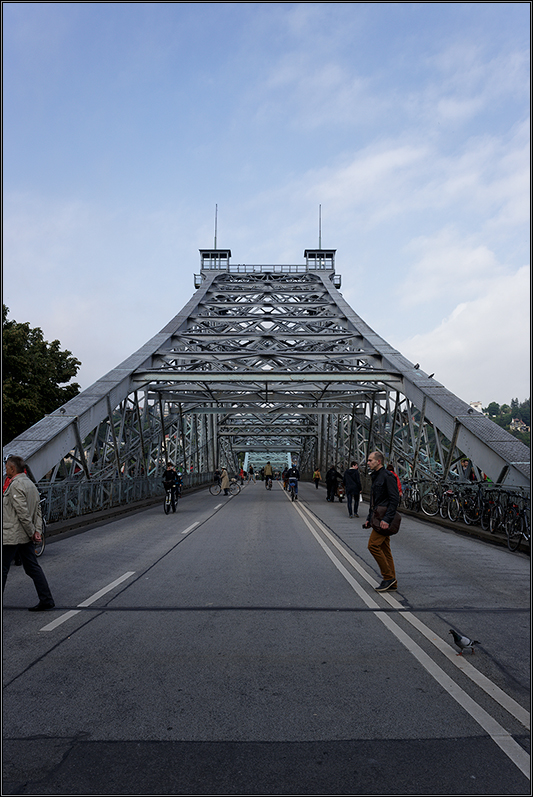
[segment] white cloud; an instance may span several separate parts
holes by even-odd
[[[486,406],[492,401],[509,402],[514,396],[522,400],[530,396],[530,274],[528,266],[523,266],[515,275],[498,277],[483,284],[484,290],[478,298],[460,303],[449,316],[428,333],[414,335],[399,341],[391,341],[404,355],[414,362],[420,362],[424,371],[436,373],[434,378],[467,402],[479,400]]]
[[[409,97],[413,110],[433,127],[453,128],[471,121],[481,113],[490,113],[511,99],[526,99],[529,95],[529,55],[526,49],[508,49],[496,54],[487,52],[487,48],[471,41],[463,42],[456,41],[425,60],[429,76],[423,91]],[[432,75],[436,71],[436,80]]]
[[[322,204],[323,244],[338,248],[338,266],[349,303],[370,323],[379,296],[379,334],[426,341],[442,326],[452,332],[465,311],[493,332],[495,316],[485,306],[528,259],[529,205],[529,127],[526,121],[528,81],[527,55],[518,23],[512,23],[512,38],[494,27],[479,29],[481,5],[468,6],[468,29],[452,21],[461,4],[292,4],[218,4],[208,27],[199,4],[158,4],[146,15],[139,4],[104,6],[108,26],[102,35],[99,16],[68,10],[60,38],[32,61],[32,39],[22,27],[29,10],[33,33],[44,6],[25,4],[16,12],[18,48],[31,64],[30,75],[21,70],[26,91],[32,92],[39,66],[50,89],[42,108],[49,111],[49,131],[63,117],[73,125],[64,159],[56,159],[57,137],[42,138],[24,116],[24,138],[11,131],[10,166],[4,198],[5,298],[14,318],[42,326],[47,338],[57,337],[80,358],[91,381],[122,360],[164,325],[190,298],[198,248],[213,241],[212,219],[215,202],[219,205],[219,245],[232,247],[235,262],[301,263],[303,248],[316,244],[318,204]],[[93,162],[75,142],[91,139],[78,109],[88,102],[105,133]],[[85,67],[96,45],[107,58],[96,74]],[[18,108],[33,109],[13,102],[7,105],[8,128],[22,124]],[[125,21],[129,23],[118,52],[110,43]],[[116,75],[112,91],[103,90],[103,76]],[[116,115],[129,120],[127,133],[121,136]],[[129,91],[137,71],[141,62],[144,77]],[[157,109],[157,115],[137,113],[140,107]],[[164,114],[178,103],[179,113]],[[139,62],[139,42],[146,42]]]
[[[484,284],[503,275],[504,269],[497,261],[493,252],[485,245],[462,240],[452,228],[445,228],[433,236],[419,238],[412,241],[407,248],[417,258],[399,288],[398,292],[405,307],[411,307],[438,299],[443,303],[451,298],[458,297],[469,299],[479,294]]]
[[[316,54],[297,51],[283,56],[273,67],[260,88],[250,94],[250,99],[256,103],[258,95],[262,97],[257,115],[267,123],[273,116],[282,116],[287,124],[301,133],[321,127],[330,128],[332,124],[366,126],[385,110],[382,96],[372,93],[370,81],[353,71],[347,69],[333,59],[316,58]]]
[[[83,363],[76,379],[85,388],[116,366],[158,332],[188,300],[193,290],[193,271],[198,263],[197,240],[190,241],[195,226],[186,218],[177,223],[175,214],[164,211],[145,213],[135,208],[115,210],[80,201],[45,201],[34,193],[14,196],[5,195],[3,300],[10,310],[9,318],[41,328],[46,340],[59,339],[63,348],[70,351]],[[180,247],[181,241],[187,241],[189,252]]]

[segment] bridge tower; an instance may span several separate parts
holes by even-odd
[[[335,271],[336,249],[305,249],[303,263],[295,265],[256,265],[232,264],[230,249],[200,249],[200,271],[194,275],[195,292],[189,302],[162,330],[130,357],[51,415],[47,416],[9,444],[9,452],[23,455],[37,481],[57,494],[65,506],[76,501],[78,513],[100,504],[96,497],[114,491],[132,501],[134,484],[157,480],[168,459],[180,466],[189,480],[207,480],[218,465],[224,464],[234,473],[244,459],[267,454],[296,458],[304,474],[319,466],[323,474],[332,462],[340,468],[352,459],[364,462],[371,448],[380,448],[402,478],[444,479],[453,474],[462,479],[465,460],[476,475],[506,485],[529,487],[529,449],[413,364],[378,335],[345,301],[340,291],[341,277]]]

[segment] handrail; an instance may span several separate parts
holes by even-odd
[[[334,265],[330,264],[313,264],[312,266],[304,264],[287,264],[283,265],[279,264],[266,265],[250,264],[218,264],[202,263],[201,271],[219,271],[233,273],[305,273],[319,271],[334,271]]]

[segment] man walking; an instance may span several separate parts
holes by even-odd
[[[367,529],[372,527],[371,521],[375,511],[380,507],[387,508],[379,524],[380,534],[373,527],[368,543],[368,549],[376,561],[380,569],[382,581],[376,591],[383,592],[397,589],[397,583],[394,563],[390,546],[390,536],[386,533],[394,517],[400,501],[398,487],[395,477],[384,468],[384,455],[379,451],[374,451],[369,455],[368,466],[371,471],[372,484],[371,491],[370,509],[366,523],[362,526]]]
[[[352,461],[349,469],[345,471],[343,479],[346,492],[349,517],[359,517],[358,512],[359,501],[361,490],[361,481],[358,466],[356,462]],[[353,513],[352,510],[352,501],[353,503]]]
[[[42,519],[39,493],[35,485],[24,472],[24,462],[21,457],[15,455],[8,457],[6,463],[6,473],[11,480],[3,495],[3,590],[4,590],[10,566],[17,553],[20,555],[25,573],[33,580],[40,602],[28,611],[46,611],[54,608],[55,604],[46,578],[37,560],[33,544],[39,541],[42,528]]]
[[[342,479],[342,475],[339,473],[333,464],[329,469],[326,474],[326,482],[327,496],[326,500],[333,502],[337,491],[337,481]]]

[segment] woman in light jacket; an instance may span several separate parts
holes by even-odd
[[[224,494],[227,495],[229,494],[229,488],[230,482],[228,474],[226,468],[222,466],[221,471],[221,487],[224,491]]]

